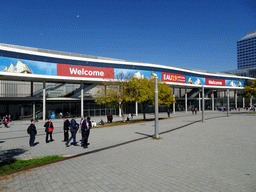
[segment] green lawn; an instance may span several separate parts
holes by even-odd
[[[63,159],[65,157],[56,155],[54,156],[47,156],[39,158],[30,159],[26,160],[13,160],[5,162],[1,162],[0,165],[0,175],[2,175],[13,171],[17,171],[23,168],[26,168],[31,167],[31,168],[35,166],[44,164],[48,162],[51,162]]]

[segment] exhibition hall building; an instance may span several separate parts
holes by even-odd
[[[227,107],[227,96],[230,101],[230,107],[237,108],[247,107],[255,101],[251,98],[247,99],[242,97],[242,88],[253,78],[230,74],[202,71],[155,64],[137,62],[93,56],[70,53],[6,44],[0,44],[0,102],[1,110],[0,115],[11,115],[12,119],[25,119],[34,117],[36,115],[44,120],[49,117],[54,118],[60,118],[74,114],[78,116],[82,114],[90,116],[103,116],[109,114],[120,115],[120,108],[108,108],[102,105],[98,105],[93,101],[92,96],[97,92],[97,85],[101,85],[102,82],[115,80],[118,74],[122,73],[131,75],[140,78],[150,78],[156,74],[159,80],[169,85],[173,90],[176,102],[171,108],[172,112],[183,111],[189,112],[193,107],[202,110],[202,95],[204,95],[205,105],[205,110],[215,110],[219,107]],[[123,109],[126,114],[132,113],[137,115],[142,112],[142,108],[136,103]],[[168,108],[162,104],[159,108],[159,112],[166,112]],[[154,113],[154,107],[149,105],[146,112]],[[202,87],[204,91],[202,94]]]

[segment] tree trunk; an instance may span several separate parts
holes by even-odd
[[[143,119],[146,120],[146,111],[145,113],[146,109],[146,105],[144,104],[143,104]]]

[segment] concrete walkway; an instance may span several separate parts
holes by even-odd
[[[37,146],[30,148],[28,144],[29,137],[25,131],[30,122],[11,122],[9,129],[0,128],[0,134],[1,159],[15,158],[24,159],[48,155],[54,155],[59,154],[68,156],[93,151],[97,152],[83,155],[79,157],[35,169],[19,174],[15,174],[4,180],[0,181],[1,187],[4,191],[256,191],[256,155],[255,150],[256,144],[255,115],[232,114],[228,118],[224,112],[205,112],[205,122],[195,122],[201,119],[201,114],[195,115],[188,113],[181,112],[175,114],[172,119],[159,121],[160,132],[167,132],[160,135],[161,140],[154,140],[150,137],[154,132],[154,122],[150,122],[130,125],[92,129],[89,141],[89,148],[85,148],[72,146],[68,148],[63,144],[62,120],[54,120],[55,130],[53,136],[55,141],[46,145],[43,122],[37,123],[38,133],[36,137]],[[103,117],[99,117],[94,119],[97,123]],[[169,132],[167,131],[181,127],[185,127]],[[113,120],[121,120],[115,116]],[[79,133],[78,139],[82,138]],[[160,115],[166,116],[166,113]],[[108,147],[104,150],[99,150]]]

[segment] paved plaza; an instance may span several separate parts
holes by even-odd
[[[53,136],[54,142],[45,144],[45,134],[42,121],[36,123],[38,134],[35,142],[40,142],[34,147],[29,147],[29,138],[26,131],[30,121],[14,121],[10,123],[10,129],[0,127],[0,141],[1,161],[13,158],[26,159],[48,155],[60,155],[69,156],[85,154],[75,158],[32,169],[24,172],[14,174],[5,179],[0,180],[0,188],[4,191],[89,191],[97,192],[102,191],[164,191],[168,192],[179,191],[256,191],[256,138],[255,115],[242,114],[235,112],[226,117],[226,112],[214,112],[206,111],[205,116],[205,121],[200,123],[201,113],[194,115],[190,113],[178,112],[169,119],[159,121],[160,140],[155,140],[149,136],[154,134],[154,122],[150,122],[120,126],[92,129],[89,138],[90,145],[85,149],[79,146],[64,147],[63,138],[63,120],[53,120],[55,127]],[[104,117],[91,118],[98,122]],[[122,119],[115,116],[113,121],[118,121]],[[79,132],[76,139],[81,140]],[[166,113],[159,115],[166,118]],[[134,118],[141,119],[142,115]],[[147,115],[148,119],[154,115]],[[90,151],[95,153],[84,154]]]

